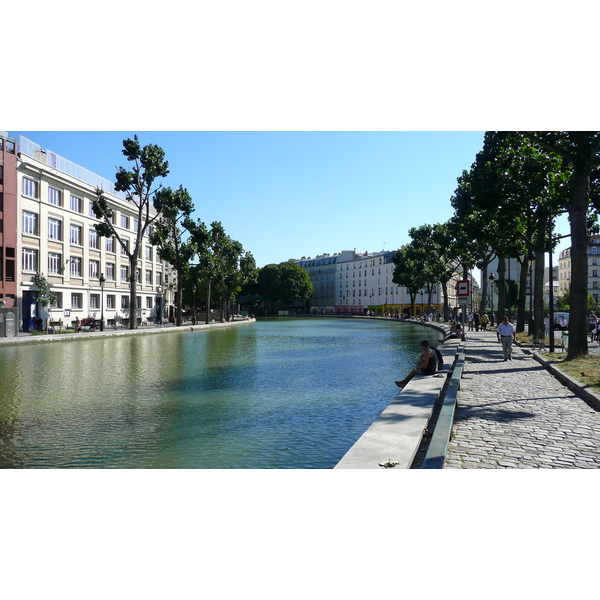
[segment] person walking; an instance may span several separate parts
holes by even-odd
[[[482,331],[486,331],[486,328],[489,321],[489,318],[485,312],[482,315],[480,320]]]
[[[508,321],[508,316],[504,316],[502,322],[497,327],[497,336],[498,340],[502,345],[502,350],[504,357],[504,361],[512,360],[512,345],[513,341],[516,341],[516,330],[513,324]]]
[[[467,316],[468,324],[468,331],[473,331],[474,318],[472,312],[469,312]]]
[[[475,328],[476,333],[477,332],[479,331],[480,323],[480,315],[478,312],[474,312],[476,313],[473,313],[473,320]]]
[[[398,387],[405,387],[411,379],[416,375],[434,375],[437,370],[438,358],[436,352],[431,348],[430,348],[428,340],[423,340],[420,345],[423,351],[417,360],[416,367],[404,380],[395,382]]]

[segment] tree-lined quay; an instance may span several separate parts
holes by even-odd
[[[518,347],[513,350],[513,361],[503,362],[500,344],[496,341],[496,332],[469,332],[466,350],[466,359],[455,415],[453,430],[444,468],[600,468],[600,414],[558,381],[526,351]]]

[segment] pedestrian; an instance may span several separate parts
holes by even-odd
[[[597,318],[596,316],[592,311],[589,315],[588,319],[588,323],[589,333],[591,334],[595,331],[597,323]]]
[[[473,313],[473,321],[476,333],[477,332],[479,331],[480,323],[480,315],[478,312],[474,312],[476,313]]]
[[[508,321],[508,316],[504,316],[502,321],[497,328],[497,336],[498,340],[502,345],[502,350],[504,357],[504,361],[512,360],[512,345],[513,341],[516,341],[516,330],[513,324]]]
[[[482,315],[480,320],[482,329],[484,331],[486,331],[487,324],[489,323],[489,318],[485,312]]]
[[[398,387],[405,387],[412,378],[416,375],[432,375],[436,373],[438,360],[436,353],[430,348],[428,340],[423,340],[420,345],[423,351],[416,362],[416,367],[404,380],[395,382]]]
[[[80,333],[81,331],[81,323],[79,317],[76,317],[75,324],[75,331],[76,333]]]
[[[473,313],[470,311],[467,316],[468,324],[468,331],[473,331],[474,320]]]

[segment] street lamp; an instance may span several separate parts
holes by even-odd
[[[101,289],[101,315],[100,332],[104,331],[104,312],[103,314],[104,306],[104,286],[106,282],[106,278],[104,277],[103,273],[101,273],[99,281]]]
[[[494,276],[493,272],[489,275],[490,286],[491,308],[491,319],[490,317],[491,326],[494,326],[494,313],[493,292],[493,284],[495,280],[495,276]]]
[[[194,283],[192,290],[193,290],[193,323],[195,326],[196,322],[196,297],[197,287]]]

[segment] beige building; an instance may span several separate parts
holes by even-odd
[[[588,293],[592,295],[596,303],[600,301],[600,235],[596,234],[589,236],[588,250],[587,253],[588,257],[587,261],[588,267]],[[558,273],[559,291],[561,295],[570,288],[571,276],[571,249],[570,247],[560,252],[559,259],[559,269]]]
[[[116,239],[98,236],[93,225],[98,222],[91,208],[97,186],[103,189],[111,207],[115,209],[115,223],[121,237],[133,244],[138,225],[133,206],[115,191],[112,183],[18,135],[16,139],[18,153],[17,176],[17,199],[19,214],[17,236],[20,248],[17,270],[20,279],[18,303],[24,331],[33,327],[35,318],[61,320],[66,324],[87,318],[100,319],[102,312],[107,326],[117,325],[129,318],[129,277],[136,276],[138,291],[135,309],[138,323],[162,321],[174,300],[170,285],[173,281],[171,268],[157,257],[156,248],[150,244],[146,235],[138,261],[136,273],[129,273],[129,261]],[[38,291],[32,280],[37,271],[43,274],[59,297],[59,302],[48,315],[37,302]],[[101,275],[106,282],[101,288]]]

